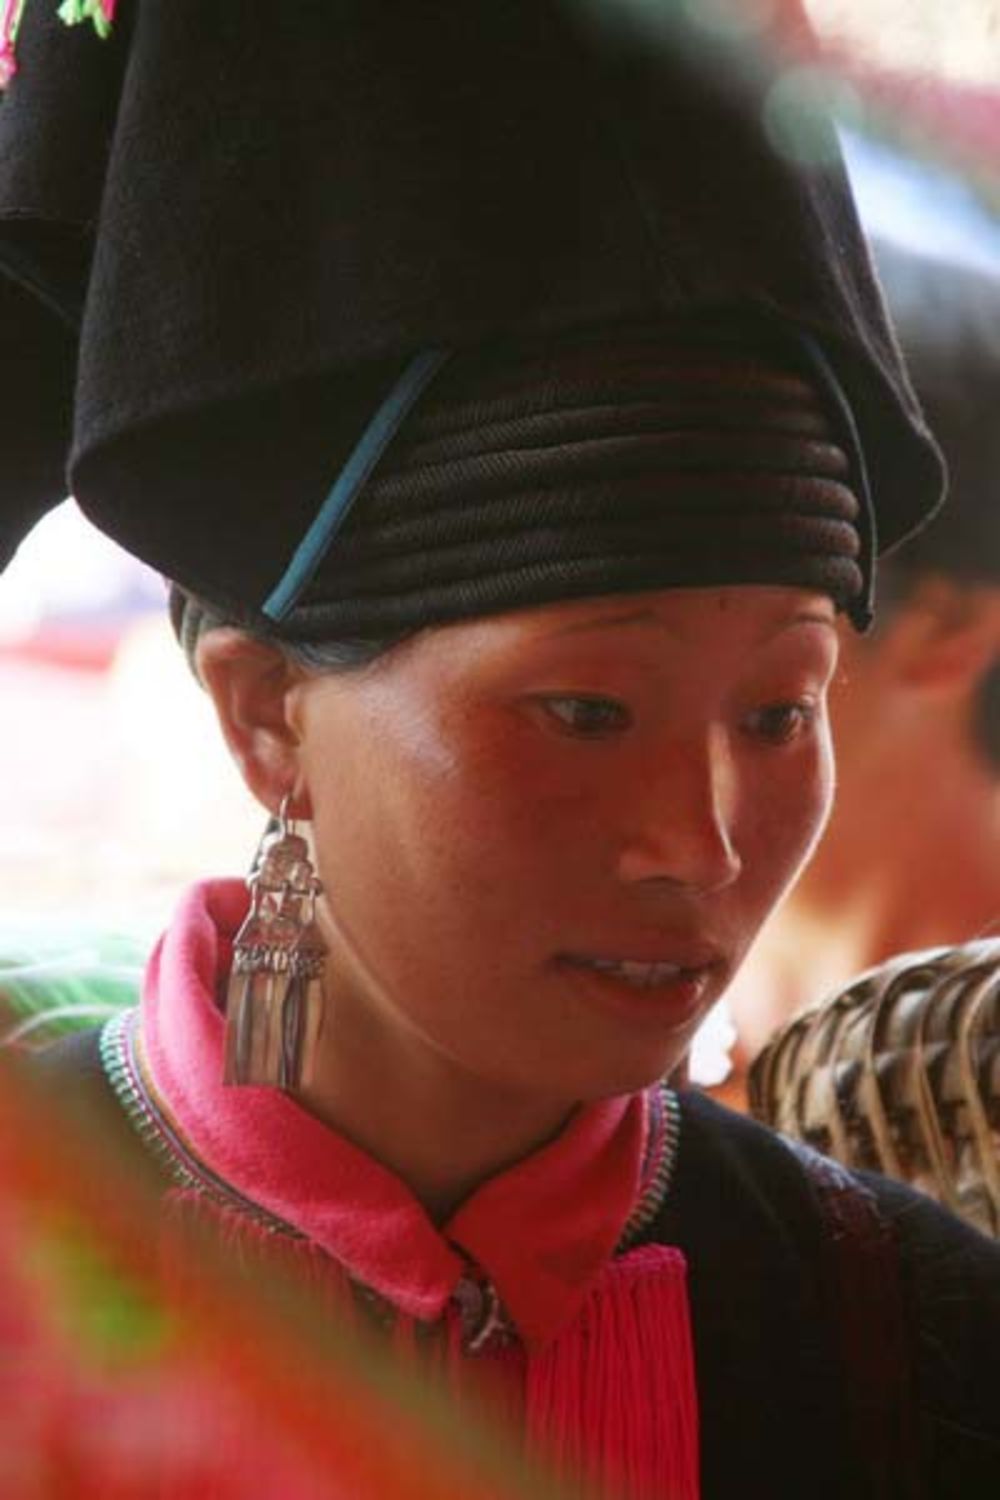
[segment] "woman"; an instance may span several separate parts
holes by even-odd
[[[748,1495],[980,1494],[999,1444],[988,1392],[999,1319],[996,1250],[902,1188],[833,1177],[758,1127],[660,1085],[820,834],[833,786],[824,697],[836,664],[836,614],[869,619],[877,528],[894,540],[934,506],[939,466],[895,356],[839,169],[800,170],[761,129],[760,97],[709,86],[697,66],[548,6],[434,8],[433,20],[344,5],[333,20],[275,21],[262,54],[231,19],[194,49],[182,7],[138,10],[86,298],[72,474],[82,505],[176,580],[174,619],[249,787],[278,822],[249,879],[197,888],[152,958],[141,1011],[50,1056],[58,1078],[79,1077],[162,1162],[165,1195],[249,1243],[263,1232],[428,1355],[450,1349],[458,1389],[496,1386],[530,1441],[566,1472],[638,1495]],[[219,197],[183,185],[184,212],[153,187],[167,149],[196,172],[210,159]],[[141,131],[182,53],[196,74],[166,137]],[[296,232],[246,208],[240,234],[220,234],[235,172],[263,204],[286,203]],[[316,182],[337,161],[336,223]],[[221,120],[233,154],[204,152]],[[257,109],[269,124],[241,157]],[[278,241],[289,275],[270,287]]]
[[[541,1451],[556,1430],[556,1463],[649,1493],[698,1493],[694,1427],[701,1422],[702,1495],[733,1495],[766,1444],[766,1494],[796,1494],[818,1444],[828,1456],[809,1493],[913,1493],[909,1468],[927,1464],[929,1494],[974,1493],[997,1453],[987,1394],[998,1311],[996,1249],[897,1185],[830,1186],[763,1130],[657,1084],[679,1064],[691,1035],[817,839],[831,802],[833,774],[825,702],[837,658],[836,611],[854,611],[865,592],[851,468],[807,365],[768,341],[710,334],[702,320],[457,357],[397,434],[317,579],[349,564],[364,581],[367,633],[298,644],[235,624],[176,589],[173,617],[249,787],[279,821],[251,877],[255,917],[242,883],[211,883],[191,893],[153,962],[141,1011],[104,1030],[101,1080],[164,1166],[169,1193],[223,1215],[228,1235],[297,1234],[391,1323],[461,1340],[460,1388],[496,1367]],[[505,477],[492,488],[490,535],[478,538],[474,570],[410,596],[411,606],[446,617],[391,638],[370,623],[398,612],[401,562],[427,580],[442,560],[441,530],[466,522],[468,464],[490,468],[515,405],[556,426],[574,418],[586,386],[590,432],[639,426],[636,466],[579,519],[581,453],[549,450],[548,525],[560,538],[551,566],[511,566],[535,529]],[[694,442],[679,484],[658,442],[654,470],[645,469],[646,389],[679,368],[713,430],[693,477]],[[735,496],[745,522],[707,549],[698,524],[684,558],[692,486]],[[294,820],[309,822],[321,895],[311,925],[311,872],[291,837]],[[747,477],[739,459],[770,437],[783,465]],[[664,587],[631,584],[638,567],[660,569]],[[835,1231],[847,1239],[842,1266],[828,1260]],[[322,963],[320,1014],[308,977]],[[657,494],[656,517],[642,519],[651,480]],[[406,526],[405,560],[390,542]],[[98,1040],[80,1047],[96,1068]]]

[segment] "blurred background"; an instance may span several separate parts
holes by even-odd
[[[0,908],[5,922],[50,914],[145,929],[161,924],[182,886],[198,874],[239,872],[251,854],[261,821],[223,749],[207,699],[196,685],[169,629],[164,581],[89,525],[70,499],[37,525],[0,581],[0,693],[4,728],[0,746]]]
[[[243,871],[262,822],[220,745],[207,702],[191,679],[165,621],[163,582],[88,526],[69,500],[36,529],[0,581],[0,919],[8,925],[59,917],[149,932],[164,919],[183,884],[195,876]],[[790,151],[809,150],[808,113],[818,97],[837,111],[863,217],[880,238],[993,278],[1000,271],[1000,0],[807,0],[816,43],[802,40],[796,0],[638,0],[653,26],[680,26],[688,38],[752,59],[758,46],[781,50],[784,69],[768,104],[774,136]]]

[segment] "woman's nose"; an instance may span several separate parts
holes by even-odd
[[[736,770],[726,731],[712,729],[702,743],[672,747],[669,753],[659,757],[629,790],[630,827],[618,854],[618,875],[625,883],[666,882],[699,892],[713,892],[731,885],[739,876],[743,865],[733,836],[738,791]]]

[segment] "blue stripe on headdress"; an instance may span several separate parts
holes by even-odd
[[[433,377],[449,357],[450,350],[431,349],[419,354],[407,366],[369,422],[296,550],[280,580],[262,606],[263,613],[274,621],[280,621],[288,614],[310,582],[373,470],[408,414]]]

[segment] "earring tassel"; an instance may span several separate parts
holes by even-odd
[[[295,1088],[307,1081],[308,1065],[314,1056],[322,1029],[323,1009],[322,975],[325,949],[317,933],[314,940],[310,935],[316,930],[310,927],[293,956],[293,970],[280,1006],[281,1040],[279,1071],[279,1086],[285,1089]]]
[[[287,798],[276,827],[270,826],[261,843],[248,881],[252,906],[235,938],[226,1009],[227,1021],[223,1082],[232,1085],[265,1085],[295,1091],[307,1075],[322,1029],[323,1005],[322,982],[326,949],[315,921],[315,902],[321,888],[313,870],[306,840],[293,832],[287,813]]]
[[[227,1027],[225,1060],[223,1081],[228,1084],[236,1084],[266,1081],[272,1076],[274,1064],[270,1061],[276,1050],[273,1045],[274,1016],[279,1007],[276,1001],[276,976],[267,970],[247,971],[234,971],[230,980],[226,1013],[231,1019]]]

